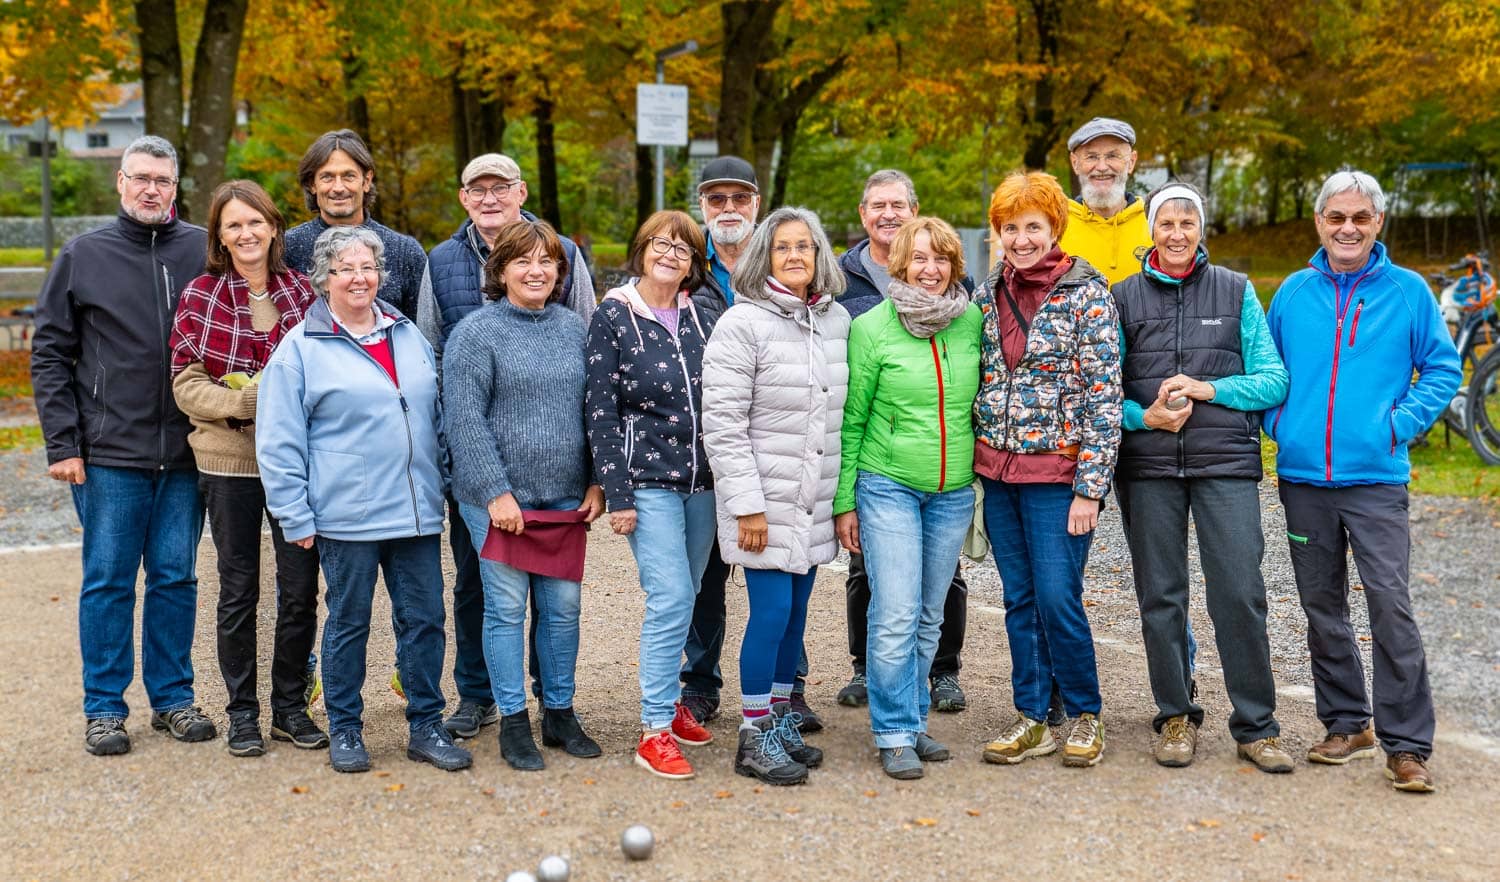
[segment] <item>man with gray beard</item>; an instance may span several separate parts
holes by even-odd
[[[1072,168],[1079,181],[1081,193],[1069,203],[1069,219],[1059,244],[1065,254],[1082,258],[1107,278],[1111,286],[1140,271],[1140,260],[1152,243],[1144,203],[1126,190],[1127,181],[1136,164],[1135,131],[1128,123],[1116,119],[1096,117],[1083,125],[1069,137],[1068,144]]]

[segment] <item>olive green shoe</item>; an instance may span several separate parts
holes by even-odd
[[[1104,751],[1104,726],[1095,714],[1084,713],[1077,718],[1063,749],[1063,765],[1073,767],[1091,767],[1099,763]]]
[[[999,764],[1017,764],[1028,758],[1048,755],[1056,751],[1057,745],[1050,730],[1045,724],[1019,714],[995,739],[986,744],[983,753],[983,761]]]
[[[1160,765],[1167,767],[1185,767],[1191,764],[1195,755],[1198,737],[1198,727],[1192,723],[1186,715],[1179,715],[1169,718],[1164,724],[1154,751],[1155,760]]]

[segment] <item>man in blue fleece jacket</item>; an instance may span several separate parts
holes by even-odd
[[[1408,442],[1432,423],[1453,396],[1461,380],[1460,362],[1433,296],[1419,274],[1393,264],[1378,236],[1384,221],[1385,197],[1378,183],[1366,173],[1344,169],[1327,178],[1314,205],[1321,246],[1307,268],[1290,276],[1278,290],[1266,318],[1291,380],[1286,403],[1265,412],[1264,429],[1278,443],[1277,466],[1294,571],[1307,623],[1318,714],[1328,736],[1309,750],[1308,761],[1336,765],[1375,755],[1377,741],[1387,755],[1386,774],[1398,791],[1429,792],[1435,787],[1427,764],[1432,748],[1435,719],[1422,640],[1412,612],[1409,591]],[[1373,641],[1373,721],[1360,650],[1348,617],[1346,549],[1351,547],[1363,582]]]

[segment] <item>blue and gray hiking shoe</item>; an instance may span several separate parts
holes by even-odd
[[[803,740],[801,731],[804,720],[803,716],[795,710],[788,710],[773,714],[777,719],[776,726],[787,754],[794,760],[810,769],[817,768],[822,762],[824,753],[821,749],[809,746]],[[787,707],[782,702],[774,707]]]
[[[333,734],[329,750],[331,764],[335,771],[352,773],[368,771],[371,767],[370,758],[363,741],[361,731],[356,729],[347,729]]]
[[[457,771],[469,767],[472,763],[472,757],[469,751],[455,745],[441,723],[434,723],[412,734],[406,754],[410,760],[428,763],[446,771]]]
[[[808,775],[807,767],[791,758],[782,742],[776,720],[769,714],[742,725],[739,730],[739,742],[735,759],[735,770],[737,774],[758,779],[772,785],[793,785],[805,782]]]

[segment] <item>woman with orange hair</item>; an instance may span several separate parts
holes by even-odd
[[[988,219],[1002,244],[1003,259],[973,297],[985,320],[980,390],[975,402],[975,469],[983,484],[986,529],[1002,581],[1016,718],[984,749],[984,760],[1009,765],[1057,751],[1057,745],[1045,721],[1054,680],[1073,725],[1064,745],[1064,765],[1093,766],[1102,758],[1104,742],[1098,677],[1091,632],[1082,601],[1082,576],[1102,501],[1110,485],[1121,435],[1122,401],[1117,316],[1105,278],[1085,261],[1064,254],[1057,244],[1068,221],[1067,196],[1053,176],[1036,172],[1010,174],[993,194]]]

